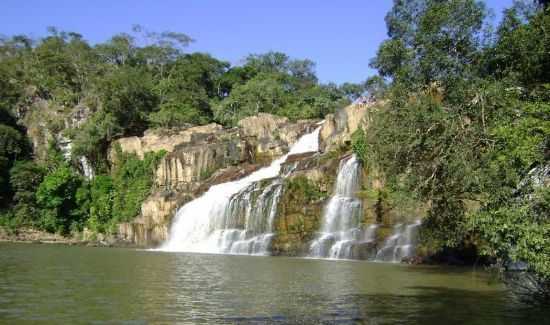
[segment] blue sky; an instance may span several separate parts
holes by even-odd
[[[322,82],[358,82],[373,74],[367,63],[373,57],[380,42],[386,38],[385,15],[391,7],[392,0],[342,0],[338,1],[286,0],[270,1],[174,0],[158,1],[136,0],[95,0],[91,1],[63,0],[2,0],[0,6],[0,34],[9,35],[24,33],[36,37],[44,36],[47,26],[55,26],[62,30],[79,32],[91,43],[103,42],[117,32],[130,32],[132,24],[140,24],[150,30],[159,32],[167,30],[187,33],[197,41],[187,50],[206,52],[235,64],[249,53],[262,53],[271,50],[281,51],[297,58],[309,58],[316,62],[318,75]],[[511,5],[512,0],[486,0],[487,5],[494,10],[497,20],[502,9]]]

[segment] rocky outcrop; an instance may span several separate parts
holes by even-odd
[[[19,107],[16,112],[20,123],[25,127],[28,136],[31,141],[33,148],[33,152],[37,159],[44,160],[46,157],[48,149],[50,143],[56,143],[67,159],[71,159],[71,140],[63,134],[63,130],[80,127],[84,123],[85,123],[91,114],[91,109],[83,102],[72,107],[59,106],[47,100],[28,94],[32,99],[30,103]]]
[[[254,144],[254,154],[257,160],[265,162],[270,161],[275,157],[282,155],[288,151],[290,145],[294,143],[306,130],[312,126],[312,120],[303,120],[292,123],[285,117],[279,117],[264,113],[245,118],[238,122],[239,127],[245,137],[251,137],[255,139]]]
[[[321,147],[323,151],[327,152],[336,149],[340,146],[346,146],[350,144],[353,133],[360,127],[365,128],[368,126],[368,114],[369,110],[375,107],[375,103],[351,105],[335,112],[334,114],[328,114],[325,118],[325,122],[320,132]]]
[[[129,152],[137,154],[139,157],[143,158],[144,154],[148,152],[156,152],[164,149],[167,152],[173,152],[176,147],[195,142],[196,143],[200,137],[207,135],[211,135],[215,134],[223,129],[221,125],[213,123],[207,125],[191,127],[178,130],[167,130],[161,129],[147,130],[142,137],[133,136],[119,139],[114,142],[112,147],[120,146],[123,152]],[[111,150],[110,158],[113,159],[113,151]]]
[[[118,235],[123,241],[127,241],[139,246],[154,246],[158,245],[168,238],[168,229],[171,216],[179,205],[189,199],[182,196],[178,196],[174,192],[164,191],[160,191],[152,193],[143,203],[141,209],[141,214],[131,222],[119,224]]]
[[[252,162],[254,158],[251,151],[249,143],[245,140],[240,138],[237,134],[225,133],[223,139],[215,134],[211,134],[203,140],[178,146],[175,150],[167,154],[161,162],[157,170],[155,180],[156,186],[166,190],[187,191],[191,191],[195,190],[200,182],[208,178],[214,172],[219,169],[224,167]]]
[[[85,100],[73,107],[68,107],[57,105],[51,101],[43,99],[33,94],[33,90],[29,90],[29,104],[19,106],[16,112],[20,124],[24,126],[33,148],[33,154],[37,160],[46,160],[50,144],[55,144],[67,161],[73,160],[78,163],[78,167],[81,172],[86,178],[91,179],[94,177],[94,171],[90,163],[86,157],[72,157],[72,140],[66,131],[72,129],[80,127],[88,120],[92,113],[92,109],[87,105]]]
[[[267,114],[260,114],[240,120],[238,128],[226,129],[216,124],[211,124],[177,130],[152,130],[145,132],[144,137],[129,137],[115,141],[111,150],[110,158],[115,159],[114,151],[117,146],[124,152],[131,152],[143,157],[146,153],[163,150],[167,152],[160,162],[155,174],[154,190],[142,205],[140,215],[133,221],[119,225],[119,237],[123,240],[142,246],[155,246],[166,239],[171,221],[178,207],[201,194],[214,184],[240,178],[255,170],[260,166],[285,153],[298,137],[313,127],[316,121],[299,121],[295,123],[289,122],[288,119]]]

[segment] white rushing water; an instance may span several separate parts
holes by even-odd
[[[421,224],[420,219],[414,223],[410,224],[398,224],[394,226],[393,234],[385,240],[383,247],[378,252],[376,256],[376,261],[397,262],[401,262],[405,258],[410,257],[414,255],[417,242],[418,230]]]
[[[333,195],[325,207],[322,219],[322,227],[321,231],[311,245],[309,257],[334,258],[368,258],[370,248],[373,248],[377,225],[370,225],[365,229],[361,227],[362,209],[362,202],[355,195],[359,188],[361,177],[361,172],[360,163],[354,155],[349,158],[341,161],[339,168]]]
[[[213,186],[200,197],[187,203],[178,210],[171,228],[168,240],[161,246],[160,250],[211,253],[248,254],[267,254],[272,235],[272,228],[273,220],[276,214],[277,203],[282,191],[282,183],[280,178],[275,178],[280,175],[281,167],[289,155],[310,152],[316,152],[319,148],[319,126],[316,130],[301,137],[291,148],[287,154],[274,161],[268,166],[260,169],[241,179]],[[259,181],[272,179],[267,186]]]

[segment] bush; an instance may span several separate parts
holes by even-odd
[[[116,162],[112,172],[114,196],[113,197],[113,217],[116,222],[125,222],[130,220],[138,215],[143,201],[149,194],[153,184],[154,173],[161,158],[165,155],[165,151],[146,153],[142,161],[134,153],[123,153],[117,149]]]
[[[82,179],[69,166],[65,165],[55,170],[44,177],[44,179],[37,189],[36,196],[37,202],[41,210],[41,217],[39,223],[41,228],[50,232],[58,232],[62,234],[68,234],[71,229],[81,227],[84,217],[77,208],[76,193],[77,189],[82,185]]]

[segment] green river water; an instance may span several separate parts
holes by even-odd
[[[159,252],[127,249],[0,243],[0,324],[34,323],[57,324],[194,324],[198,323],[217,324],[318,324],[541,324],[550,323],[550,309],[525,305],[514,299],[504,286],[480,269],[416,266],[354,261],[336,261],[274,257],[207,255]]]

